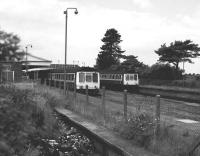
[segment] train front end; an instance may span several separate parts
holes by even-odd
[[[137,92],[138,92],[139,88],[139,81],[138,74],[134,73],[135,74],[131,73],[128,73],[124,74],[123,80],[123,84],[126,89],[130,91]]]
[[[93,71],[78,71],[76,74],[76,89],[80,91],[85,91],[87,85],[88,87],[88,89],[89,93],[93,94],[97,94],[99,93],[100,85],[100,76],[99,72]]]

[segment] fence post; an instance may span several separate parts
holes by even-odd
[[[62,85],[61,86],[62,81],[59,81],[59,83],[58,87],[61,93],[62,89],[61,87]]]
[[[76,84],[74,84],[74,96],[75,100],[77,95],[76,94]]]
[[[156,110],[155,119],[156,123],[155,128],[155,135],[158,136],[160,132],[160,95],[156,95]]]
[[[44,82],[45,85],[48,86],[47,81],[47,79],[45,79]]]
[[[86,85],[86,105],[90,104],[89,103],[88,88],[88,85]]]
[[[124,90],[124,117],[126,123],[128,121],[127,116],[127,90]]]
[[[55,79],[54,84],[54,88],[56,88],[57,81]]]
[[[105,102],[105,87],[103,85],[102,90],[102,111],[104,119],[104,125],[105,123],[106,115]]]

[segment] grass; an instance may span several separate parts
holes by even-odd
[[[173,88],[179,90],[183,90],[181,89],[185,90],[194,91],[199,91],[200,89],[200,84],[199,80],[194,80],[190,79],[184,80],[160,80],[146,79],[142,79],[140,84],[143,85],[147,85],[164,88]]]

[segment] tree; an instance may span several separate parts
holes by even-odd
[[[112,66],[113,65],[118,64],[120,63],[120,59],[123,55],[124,51],[122,51],[120,45],[119,47],[119,43],[123,40],[121,40],[121,36],[118,32],[118,31],[113,28],[107,30],[104,37],[103,36],[102,42],[104,43],[100,48],[101,50],[98,55],[96,62],[96,66],[97,68],[103,70],[101,69],[106,69]]]
[[[161,47],[157,50],[154,52],[159,55],[159,61],[162,62],[166,62],[171,63],[176,67],[174,68],[178,71],[179,66],[180,62],[186,62],[193,63],[191,59],[200,56],[200,49],[197,44],[192,43],[192,41],[190,40],[187,40],[183,41],[176,41],[171,43],[170,46],[166,46],[166,44],[161,45]]]
[[[122,66],[126,68],[126,71],[131,71],[136,72],[136,68],[140,67],[144,64],[143,63],[138,61],[137,56],[131,55],[126,56],[122,57],[126,60],[122,62],[121,65]]]
[[[148,78],[154,79],[165,80],[171,80],[180,79],[181,77],[181,75],[182,71],[178,69],[178,71],[176,70],[174,66],[170,66],[170,64],[165,64],[157,63],[151,66],[149,71]]]
[[[8,33],[4,31],[0,30],[0,61],[18,61],[22,59],[24,55],[24,51],[20,49],[20,44],[19,46],[20,41],[20,38],[18,36],[11,33]]]

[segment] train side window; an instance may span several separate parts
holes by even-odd
[[[119,79],[119,75],[117,73],[116,77],[117,81]]]
[[[86,73],[86,82],[92,82],[92,77],[91,73]]]
[[[69,80],[70,77],[69,76],[71,75],[67,74],[66,76],[66,80]]]
[[[134,75],[134,80],[135,80],[139,79],[137,78],[137,74]]]
[[[105,76],[106,80],[107,79],[109,78],[107,73]]]
[[[85,73],[79,73],[79,82],[85,82]]]
[[[98,74],[97,73],[93,73],[93,82],[98,82]]]

